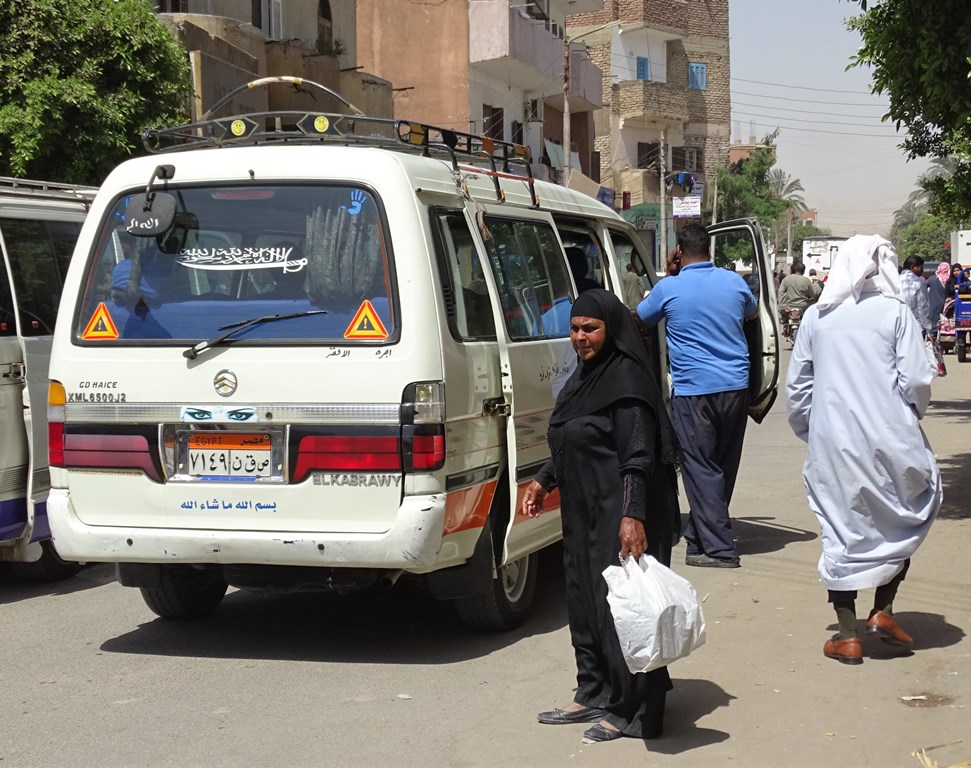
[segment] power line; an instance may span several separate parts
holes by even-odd
[[[801,123],[843,126],[883,128],[888,128],[897,133],[897,128],[884,124],[877,125],[870,123],[846,122],[840,122],[828,120],[814,120],[803,118],[791,118],[797,120]],[[737,113],[751,117],[759,117],[771,121],[771,120],[788,119],[784,117],[761,115],[756,113],[742,112]]]
[[[828,131],[816,129],[804,128],[800,128],[792,126],[785,126],[777,122],[775,124],[781,131],[795,131],[829,135],[833,136],[858,137],[889,139],[900,141],[904,138],[898,135],[894,135],[866,133],[861,133],[834,131]],[[754,117],[760,117],[769,122],[773,122],[775,118],[756,115],[751,115]],[[749,113],[740,113],[744,115]]]
[[[829,112],[818,110],[803,110],[787,107],[776,107],[768,105],[747,103],[733,100],[732,106],[738,105],[770,110],[819,115],[829,115],[839,117],[844,117],[864,119],[868,119],[873,116],[862,115],[858,115],[843,113]]]
[[[804,104],[823,104],[831,106],[864,107],[880,107],[884,109],[888,109],[890,105],[835,102],[829,100],[819,101],[801,98],[792,98],[780,96],[772,96],[764,94],[733,90],[732,94],[782,101],[792,101]]]
[[[778,83],[750,80],[732,77],[732,81],[772,86],[773,87],[782,87],[792,89],[838,93],[861,95],[871,95],[871,92],[863,92],[833,89],[819,88],[800,86]]]

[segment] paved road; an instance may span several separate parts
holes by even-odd
[[[213,618],[191,624],[157,620],[134,591],[117,586],[110,566],[94,565],[72,580],[49,586],[23,584],[0,571],[0,768],[62,766],[208,766],[366,766],[370,768],[461,766],[662,766],[674,768],[720,765],[809,768],[826,765],[919,766],[911,751],[964,738],[965,742],[929,753],[944,767],[971,758],[971,647],[965,635],[971,625],[969,481],[971,474],[971,363],[961,366],[950,356],[951,375],[935,384],[935,401],[925,425],[944,472],[947,500],[941,517],[916,559],[895,605],[901,621],[918,640],[912,656],[896,657],[868,641],[864,665],[850,668],[824,658],[820,647],[835,623],[814,567],[819,553],[818,531],[805,503],[800,474],[805,448],[789,432],[780,404],[763,425],[750,427],[734,509],[744,567],[733,571],[675,568],[692,579],[704,600],[710,640],[706,647],[672,667],[676,688],[669,698],[666,735],[656,742],[622,741],[583,747],[580,726],[540,726],[534,713],[569,700],[574,676],[556,551],[545,554],[536,614],[523,629],[509,634],[480,634],[459,627],[447,607],[406,586],[387,594],[364,597],[292,596],[269,598],[234,591]],[[862,614],[871,593],[859,600]]]

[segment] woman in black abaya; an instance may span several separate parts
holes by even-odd
[[[630,554],[636,558],[646,552],[668,566],[679,523],[675,469],[677,456],[676,440],[631,314],[615,295],[600,289],[581,293],[571,310],[571,341],[581,361],[557,398],[547,435],[552,457],[526,489],[522,511],[529,516],[539,515],[545,495],[556,486],[560,491],[568,617],[577,665],[577,688],[573,703],[538,715],[541,724],[596,723],[583,734],[586,742],[608,741],[624,736],[651,738],[661,735],[666,693],[672,686],[666,667],[638,675],[630,673],[623,657],[608,604],[603,569]]]

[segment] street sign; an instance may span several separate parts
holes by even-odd
[[[678,197],[672,198],[672,211],[674,218],[700,218],[701,214],[701,198],[697,196],[689,196],[687,197]]]

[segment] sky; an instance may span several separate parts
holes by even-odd
[[[759,140],[778,127],[776,167],[803,183],[806,206],[817,211],[817,224],[835,235],[888,234],[894,214],[916,187],[916,178],[930,166],[926,159],[909,160],[898,146],[903,137],[890,122],[880,122],[889,104],[888,96],[870,94],[870,71],[864,67],[845,70],[860,44],[859,35],[846,29],[844,21],[859,12],[859,4],[839,0],[730,0],[730,30],[732,139],[747,143],[751,134]]]

